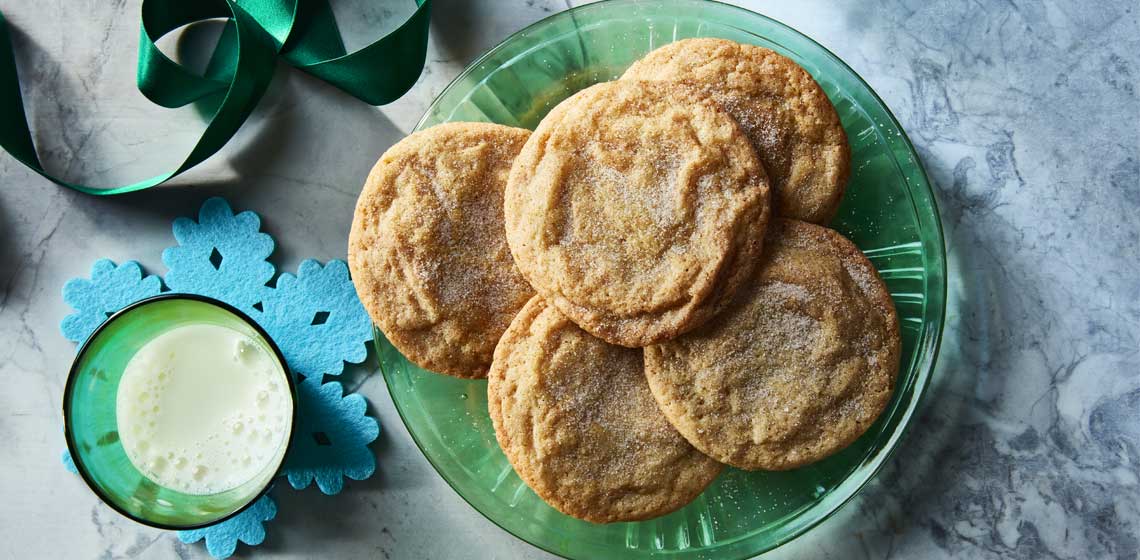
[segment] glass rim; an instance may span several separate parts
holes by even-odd
[[[281,475],[296,428],[298,417],[298,397],[296,383],[282,352],[276,343],[260,325],[241,310],[223,301],[197,294],[169,292],[148,297],[132,303],[115,312],[93,330],[77,351],[70,367],[63,391],[62,410],[67,450],[80,477],[88,487],[103,503],[130,520],[154,528],[166,530],[192,530],[212,526],[228,520],[245,511],[267,494]],[[255,330],[266,342],[284,371],[292,410],[292,419],[285,443],[286,451],[271,477],[250,499],[232,512],[208,522],[182,525],[158,522],[131,513],[114,501],[94,481],[78,450],[78,446],[74,439],[72,427],[73,419],[69,411],[81,362],[98,336],[114,322],[132,311],[144,306],[170,300],[185,300],[208,304],[230,313]]]
[[[711,5],[764,21],[806,42],[831,62],[854,77],[888,119],[889,125],[901,133],[896,137],[884,138],[887,143],[898,142],[912,156],[917,174],[915,180],[906,180],[906,187],[917,223],[929,228],[931,235],[921,237],[925,263],[931,267],[923,283],[940,298],[934,302],[924,299],[922,313],[924,333],[915,343],[915,374],[911,388],[914,396],[907,402],[897,402],[894,409],[902,408],[896,429],[884,434],[887,439],[879,452],[871,455],[871,464],[862,473],[852,472],[849,489],[841,496],[830,493],[816,505],[827,507],[823,514],[790,531],[770,547],[728,558],[744,559],[773,550],[798,538],[832,517],[858,494],[882,469],[898,450],[900,442],[910,429],[914,415],[925,400],[939,356],[946,319],[948,276],[945,235],[936,197],[929,176],[909,136],[887,104],[862,76],[832,51],[811,37],[772,17],[718,0],[659,0],[659,4]],[[647,5],[646,0],[600,0],[554,13],[512,33],[466,65],[464,69],[441,90],[415,125],[413,132],[422,130],[432,117],[437,103],[512,42],[557,19],[616,5]],[[497,527],[529,545],[562,558],[569,558],[556,550],[518,535],[478,507],[436,463],[437,459],[427,452],[415,431],[411,429],[401,402],[393,397],[393,403],[417,447],[441,478],[473,509]],[[396,390],[381,361],[380,368],[389,392]],[[742,24],[736,28],[754,35],[760,35]],[[929,207],[929,212],[918,211],[920,203]],[[384,336],[375,327],[373,335]],[[895,391],[903,390],[905,386],[897,385]],[[836,498],[828,503],[830,495]]]

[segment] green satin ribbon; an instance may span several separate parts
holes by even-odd
[[[108,188],[96,188],[65,181],[47,172],[40,163],[23,106],[8,23],[0,12],[0,113],[5,117],[0,126],[0,144],[8,153],[50,181],[75,190],[94,195],[112,195],[136,191],[156,186],[195,166],[219,150],[241,126],[265,92],[273,76],[278,57],[300,70],[319,78],[372,105],[383,105],[400,97],[415,83],[424,66],[429,25],[430,0],[416,0],[416,12],[399,28],[356,52],[347,53],[327,0],[144,0],[141,13],[142,27],[137,68],[137,88],[151,101],[168,109],[196,102],[215,102],[216,107],[201,137],[180,166],[172,171],[131,184]],[[166,57],[155,44],[163,35],[188,24],[215,18],[228,19],[203,75],[197,75]]]

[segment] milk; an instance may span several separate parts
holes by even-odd
[[[188,494],[203,495],[224,492],[259,477],[267,482],[282,460],[292,426],[293,406],[284,370],[268,349],[244,334],[222,325],[195,324],[175,327],[144,344],[128,362],[117,391],[116,408],[120,440],[129,460],[141,473],[157,485]]]

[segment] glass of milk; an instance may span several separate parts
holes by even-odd
[[[81,476],[103,501],[134,520],[165,529],[185,529],[205,526],[235,515],[263,495],[280,469],[291,438],[295,417],[295,386],[279,350],[265,332],[247,316],[223,302],[195,295],[165,294],[136,303],[110,317],[83,345],[73,364],[63,396],[67,445]]]

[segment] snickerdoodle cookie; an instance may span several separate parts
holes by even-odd
[[[670,421],[696,448],[723,462],[744,469],[784,470],[811,463],[842,449],[863,433],[884,409],[891,396],[901,356],[897,317],[888,291],[872,265],[854,244],[832,230],[803,222],[774,219],[766,241],[765,256],[753,279],[742,289],[731,307],[695,332],[645,350],[646,375],[655,398]]]
[[[538,126],[513,165],[505,194],[505,217],[508,242],[520,271],[543,297],[588,332],[611,343],[637,348],[672,338],[701,324],[727,303],[741,281],[749,276],[759,255],[769,210],[769,190],[765,173],[751,145],[735,121],[705,94],[680,84],[628,80],[594,85],[561,102]]]
[[[411,361],[427,369],[462,377],[483,377],[491,363],[495,345],[510,321],[534,293],[514,265],[503,231],[503,193],[510,167],[531,132],[526,130],[487,123],[455,123],[436,126],[408,136],[385,152],[372,170],[358,200],[349,240],[348,261],[359,298],[390,342]]]
[[[850,170],[850,151],[845,133],[834,107],[810,74],[791,60],[769,49],[720,39],[702,38],[677,41],[652,51],[629,68],[621,79],[680,81],[704,89],[737,120],[756,148],[773,188],[773,208],[776,215],[822,224],[829,222],[838,208]]]
[[[588,334],[538,296],[528,302],[511,324],[496,349],[488,384],[488,406],[498,441],[516,472],[542,499],[565,514],[596,523],[639,520],[655,517],[682,507],[702,492],[721,470],[721,465],[697,451],[672,427],[658,409],[643,376],[642,350],[614,346]]]

